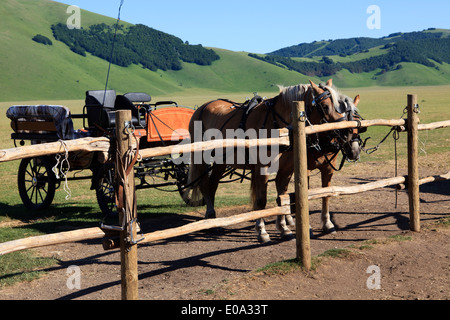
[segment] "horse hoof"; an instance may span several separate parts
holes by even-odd
[[[287,226],[294,227],[296,226],[295,222],[292,217],[293,216],[288,216],[290,215],[286,216],[286,220]]]
[[[296,239],[296,237],[292,232],[290,233],[285,233],[281,235],[281,240],[284,241],[291,241]]]
[[[323,229],[323,232],[326,234],[334,235],[337,234],[336,228],[334,227],[327,229]]]
[[[214,212],[212,213],[206,213],[205,215],[205,219],[209,220],[210,219],[216,219],[216,213]]]
[[[271,241],[270,236],[267,234],[263,234],[265,235],[258,235],[258,241],[262,244],[263,244],[267,243]]]

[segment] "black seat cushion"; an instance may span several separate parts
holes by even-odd
[[[138,128],[142,128],[145,127],[145,120],[141,118],[140,112],[139,112],[138,108],[134,105],[130,99],[123,95],[118,95],[116,98],[115,105],[115,109],[118,110],[131,110],[132,114],[132,122],[134,126]]]
[[[89,128],[96,128],[97,125],[105,129],[110,128],[115,126],[115,114],[116,90],[92,90],[86,92],[86,97],[85,104],[88,120],[88,124]]]

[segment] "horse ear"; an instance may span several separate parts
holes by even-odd
[[[317,90],[318,92],[319,88],[312,80],[309,80],[310,83],[312,87],[316,92]]]
[[[357,107],[360,101],[360,95],[357,95],[354,100],[354,104],[356,108]]]
[[[326,84],[326,86],[331,87],[333,86],[333,80],[331,79],[329,79]]]

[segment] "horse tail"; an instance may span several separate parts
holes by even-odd
[[[191,206],[196,207],[204,205],[204,200],[203,195],[200,189],[200,184],[202,180],[205,173],[205,166],[201,160],[201,163],[196,163],[195,159],[199,157],[196,157],[196,152],[191,152],[190,157],[190,162],[188,174],[187,186],[188,186],[183,194],[183,199],[187,204]],[[194,122],[197,121],[202,121],[203,116],[203,112],[209,103],[208,103],[201,106],[194,114],[191,119],[189,128],[191,139],[194,139],[195,135],[194,129],[195,131]]]
[[[187,184],[188,186],[185,191],[183,195],[183,200],[189,205],[195,207],[202,206],[204,203],[203,195],[200,189],[200,182],[205,171],[203,164],[194,164],[194,152],[191,155],[191,163],[189,167],[188,180]]]
[[[254,170],[251,175],[251,183],[250,187],[251,201],[252,206],[255,207],[257,197],[256,188],[256,181],[255,176],[256,172]]]

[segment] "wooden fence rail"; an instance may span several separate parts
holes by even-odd
[[[110,145],[109,139],[103,137],[99,138],[85,138],[60,142],[47,143],[43,144],[32,145],[9,149],[0,150],[0,163],[28,158],[65,153],[66,151],[73,152],[83,151],[92,152],[99,151],[104,152],[108,152]]]
[[[102,138],[86,138],[61,142],[48,143],[0,150],[0,163],[34,157],[45,156],[63,153],[67,151],[72,152],[84,151],[91,152],[99,151],[102,152],[108,152],[110,148],[109,138],[100,137]],[[289,139],[287,130],[280,130],[280,137],[271,139],[258,139],[257,141],[240,139],[229,139],[200,142],[189,144],[145,149],[140,151],[142,158],[146,158],[193,152],[211,150],[219,148],[228,148],[232,147],[247,148],[259,146],[277,145],[284,146],[289,146]],[[305,128],[307,135],[334,130],[353,128],[360,126],[362,127],[383,126],[405,126],[406,122],[404,119],[391,120],[379,119],[374,120],[364,120],[360,122],[354,121],[349,121],[338,123],[329,123]],[[419,125],[418,130],[421,131],[450,127],[450,120]]]
[[[309,189],[308,194],[308,200],[315,200],[327,197],[335,197],[356,194],[392,186],[397,186],[398,189],[405,189],[404,185],[408,178],[408,176],[401,176],[397,177],[389,178],[368,183],[350,186],[333,186],[325,188],[319,188]],[[422,185],[434,182],[441,181],[450,180],[450,172],[444,174],[427,177],[419,180],[419,185]],[[294,203],[295,193],[291,193],[289,194],[278,197],[277,203],[282,206],[288,205]]]
[[[207,220],[203,220],[185,225],[177,228],[170,229],[144,234],[145,240],[139,242],[139,245],[180,236],[214,228],[230,226],[233,225],[258,219],[281,215],[286,215],[291,214],[290,206],[282,206],[273,208],[245,213],[226,218],[220,218]],[[100,227],[89,228],[53,234],[31,237],[8,242],[0,243],[0,256],[14,252],[35,248],[86,240],[105,238],[106,234]],[[112,249],[110,247],[105,249]]]

